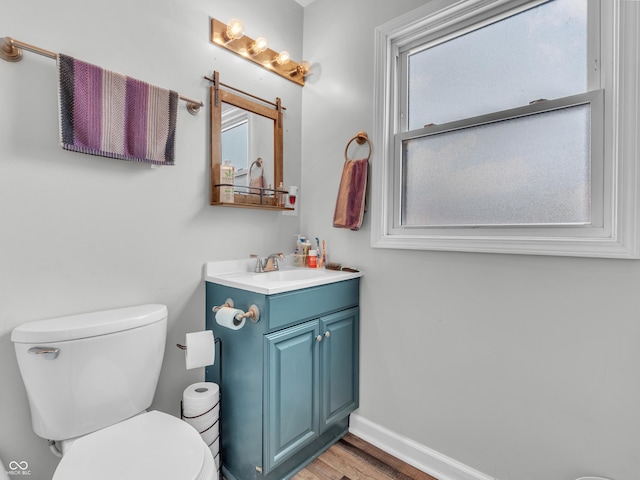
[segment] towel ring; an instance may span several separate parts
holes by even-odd
[[[261,157],[258,157],[255,161],[251,163],[249,170],[249,182],[252,183],[255,181],[260,183],[259,187],[265,187],[264,182],[264,172],[263,161]],[[257,177],[252,176],[254,175],[253,170],[255,166],[259,173]],[[258,186],[257,184],[253,186]]]
[[[369,148],[369,152],[365,160],[369,160],[371,155],[372,151],[371,143],[366,132],[360,131],[354,136],[349,140],[345,149],[345,160],[349,161],[348,155],[348,151],[349,147],[354,140],[357,144],[362,145],[366,142]]]

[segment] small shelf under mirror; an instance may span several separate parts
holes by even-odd
[[[247,186],[240,186],[231,184],[221,183],[212,185],[218,190],[225,187],[234,187],[234,202],[229,202],[219,201],[215,203],[211,203],[212,205],[227,206],[243,208],[259,208],[273,210],[279,210],[283,211],[288,210],[294,211],[294,207],[286,207],[286,196],[288,191],[270,188],[262,188]]]

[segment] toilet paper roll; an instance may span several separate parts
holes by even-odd
[[[235,318],[238,314],[242,315],[244,312],[241,310],[228,307],[222,307],[217,310],[215,317],[217,323],[222,326],[233,330],[237,330],[243,327],[245,323],[245,319],[244,318],[238,322]]]
[[[183,415],[186,417],[197,417],[214,408],[218,403],[220,390],[218,384],[211,382],[200,382],[189,385],[183,392]]]
[[[200,434],[202,439],[209,447],[214,458],[219,454],[219,432],[220,390],[217,384],[210,382],[200,382],[188,386],[183,393],[182,415],[185,422],[189,423]]]
[[[198,409],[194,414],[183,408],[183,415],[185,416],[185,420],[198,430],[201,431],[207,428],[216,422],[219,416],[219,405],[217,405],[212,408],[208,405]],[[201,412],[204,410],[204,414],[196,412]]]
[[[219,436],[219,423],[218,418],[212,422],[205,423],[199,422],[195,422],[192,420],[185,418],[185,421],[191,425],[201,436],[203,440],[207,445],[211,445]]]
[[[184,420],[200,433],[204,441],[209,445],[219,436],[219,411],[217,407],[214,407],[214,409],[201,416],[193,418],[185,418]]]
[[[201,433],[201,437],[205,444],[212,445],[218,439],[219,435],[219,428],[217,420],[215,423]]]
[[[215,360],[215,347],[214,338],[212,330],[204,330],[206,331],[195,332],[186,334],[185,343],[186,347],[185,354],[186,369],[192,369],[206,366],[213,365]]]

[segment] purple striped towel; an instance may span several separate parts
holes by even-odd
[[[178,94],[174,92],[86,63],[59,53],[58,58],[58,75],[61,147],[65,149],[90,154],[125,160],[164,165],[174,165],[174,158]]]

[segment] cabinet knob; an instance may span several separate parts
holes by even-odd
[[[323,338],[323,336],[322,335],[318,335],[316,338],[317,342],[321,342]]]
[[[324,335],[326,337],[324,338],[329,338],[331,336],[331,332],[330,331],[326,331]]]

